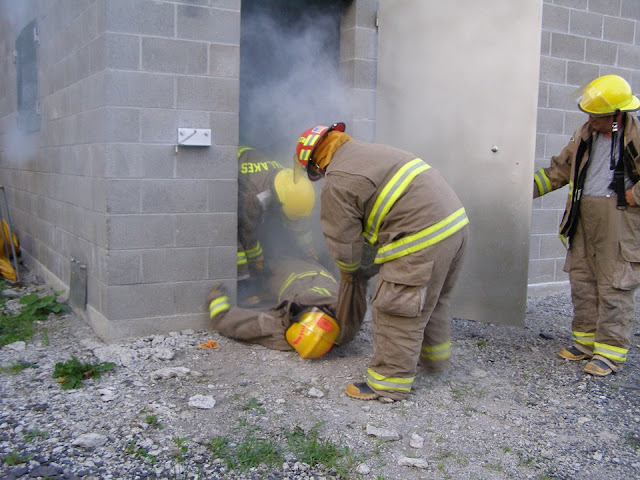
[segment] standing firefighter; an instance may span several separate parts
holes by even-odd
[[[310,182],[297,183],[293,181],[293,169],[283,169],[281,164],[267,157],[251,147],[241,147],[238,151],[238,245],[237,262],[238,290],[241,301],[258,293],[264,280],[264,260],[282,255],[296,255],[317,258],[313,245],[308,218],[312,211],[315,200],[315,193]]]
[[[629,113],[640,108],[640,102],[624,79],[615,75],[605,75],[594,80],[580,91],[579,109],[589,115],[588,121],[579,128],[559,155],[552,157],[550,167],[537,170],[534,177],[533,198],[540,196],[569,184],[568,198],[564,215],[559,228],[561,238],[568,249],[564,269],[569,275],[574,313],[572,322],[573,344],[559,352],[560,357],[570,360],[590,359],[584,370],[592,375],[603,376],[620,370],[626,361],[634,315],[634,293],[640,283],[640,181],[640,139],[637,120]]]
[[[380,265],[378,283],[371,302],[373,314],[373,356],[370,362],[365,381],[347,385],[346,395],[366,401],[380,396],[395,399],[405,399],[412,388],[418,362],[428,370],[442,370],[450,365],[450,324],[449,311],[450,295],[459,273],[468,234],[468,219],[460,200],[436,170],[410,153],[386,146],[355,141],[345,133],[345,123],[337,123],[330,127],[319,126],[306,130],[297,142],[296,159],[313,182],[324,177],[321,201],[321,224],[330,252],[339,267],[342,279],[339,303],[349,302],[347,286],[360,278],[363,268],[362,255],[365,241],[378,248],[374,263]]]
[[[334,277],[320,265],[314,261],[283,257],[272,266],[267,286],[275,306],[268,310],[251,309],[232,307],[224,290],[219,284],[211,291],[207,299],[213,327],[223,335],[235,339],[258,344],[277,350],[295,350],[304,358],[317,358],[327,353],[334,344],[345,344],[354,337],[359,328],[367,306],[363,304],[358,316],[337,320],[335,312],[338,295],[338,284]]]

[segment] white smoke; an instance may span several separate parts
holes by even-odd
[[[295,16],[295,25],[291,25],[285,17],[274,18],[263,13],[242,21],[243,33],[254,46],[258,41],[261,52],[254,50],[250,53],[240,51],[251,57],[242,59],[241,79],[243,75],[252,75],[241,84],[249,87],[241,90],[241,141],[264,151],[268,154],[286,157],[287,162],[292,158],[297,139],[304,130],[315,125],[328,125],[346,119],[346,112],[350,111],[350,91],[341,79],[338,66],[338,43],[336,38],[339,19],[335,11],[323,16],[316,13],[305,20]]]

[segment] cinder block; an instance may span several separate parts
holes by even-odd
[[[215,43],[238,45],[240,44],[240,12],[238,11],[220,9],[205,7],[177,5],[177,38],[194,39]]]
[[[345,28],[349,28],[353,26],[361,26],[374,28],[377,15],[378,1],[376,0],[354,0],[347,8],[344,14],[342,21]]]
[[[377,62],[369,60],[359,59],[355,59],[353,63],[354,70],[353,77],[353,87],[356,88],[368,89],[375,88],[377,73]]]
[[[372,89],[354,89],[352,93],[352,100],[353,102],[352,111],[354,119],[368,119],[370,120],[375,119],[376,97],[376,91]]]
[[[537,132],[542,133],[554,133],[562,131],[563,123],[563,111],[544,108],[538,108],[537,125]]]
[[[213,279],[224,279],[235,278],[237,275],[237,246],[227,246],[221,247],[215,246],[208,249],[208,278]]]
[[[147,71],[156,72],[175,73],[189,75],[195,75],[207,73],[207,44],[200,42],[188,41],[151,37],[142,37],[142,69]]]
[[[240,64],[240,50],[239,45],[230,45],[212,44],[209,48],[209,74],[216,77],[239,78]]]
[[[589,11],[594,13],[598,13],[610,16],[620,16],[621,10],[621,0],[589,0]]]
[[[210,214],[189,214],[177,215],[176,220],[176,244],[185,247],[210,247],[211,245],[222,246],[236,246],[237,242],[237,215],[234,213],[212,213]]]
[[[563,258],[566,254],[566,249],[563,243],[558,237],[557,233],[552,234],[539,236],[541,242],[540,249],[540,258]]]
[[[573,85],[549,84],[549,91],[548,104],[551,109],[570,110],[576,109],[576,102],[573,96],[576,89]],[[560,130],[552,133],[560,132]]]
[[[530,237],[529,250],[529,260],[536,260],[540,258],[540,241],[541,235],[533,235]]]
[[[106,71],[105,76],[106,100],[108,106],[144,107],[159,108],[174,108],[174,81],[171,76],[140,72],[122,71]]]
[[[110,178],[141,178],[145,173],[142,160],[143,153],[148,149],[140,144],[110,143],[104,146],[105,177]]]
[[[582,10],[587,10],[588,6],[588,0],[554,0],[554,4],[566,7]]]
[[[621,16],[624,18],[634,19],[632,20],[640,21],[640,3],[636,0],[621,0]]]
[[[239,130],[239,120],[237,112],[210,112],[210,124],[212,131],[212,140],[215,145],[224,146],[234,146],[238,144]]]
[[[567,145],[570,139],[570,136],[564,135],[549,134],[545,136],[545,148],[544,157],[547,163],[544,167],[548,166],[551,157],[560,153],[563,148]]]
[[[237,195],[238,187],[237,180],[212,180],[207,183],[208,191],[208,201],[207,208],[209,212],[230,212],[232,213],[237,211]]]
[[[104,115],[99,118],[95,123],[97,124],[96,128],[101,125],[105,131],[97,137],[102,138],[104,142],[138,142],[140,137],[139,132],[139,110],[132,108],[114,108],[108,107],[103,110]],[[91,132],[92,126],[88,126]]]
[[[585,58],[586,61],[596,64],[605,65],[615,65],[617,58],[617,51],[618,47],[616,43],[592,39],[587,39],[586,43]]]
[[[102,5],[105,10],[105,29],[112,32],[162,36],[170,37],[174,35],[174,5],[170,3],[151,2],[144,0],[110,0]]]
[[[221,146],[214,146],[212,147],[180,147],[176,167],[176,177],[181,178],[224,179],[233,179],[237,178],[237,146],[219,147]]]
[[[529,260],[528,279],[528,284],[532,284],[552,282],[556,280],[555,271],[555,260],[551,259],[542,259],[538,260]]]
[[[604,16],[604,25],[603,38],[610,41],[630,44],[634,44],[635,28],[636,21],[634,21],[621,18],[615,18]]]
[[[563,187],[545,195],[542,199],[542,208],[554,213],[557,217],[556,222],[556,227],[559,226],[566,204],[568,193],[568,185]],[[557,227],[556,229],[553,231],[557,231]]]
[[[557,232],[558,222],[558,216],[556,211],[550,210],[533,210],[531,218],[531,234],[549,234]]]
[[[114,250],[121,249],[170,247],[175,245],[175,229],[176,221],[174,215],[150,215],[113,215],[109,217],[107,222],[109,241],[109,247]]]
[[[542,31],[541,33],[541,37],[540,54],[546,56],[550,55],[551,53],[551,32],[546,31]]]
[[[140,133],[142,142],[146,144],[153,143],[172,144],[177,142],[177,133],[178,123],[176,117],[176,110],[172,109],[140,109],[140,116],[141,129]]]
[[[569,29],[570,10],[560,6],[545,3],[543,7],[542,16],[542,30],[566,33],[570,30]]]
[[[603,16],[601,15],[579,10],[571,10],[570,19],[570,27],[569,32],[573,34],[583,36],[595,38],[602,38],[603,26]]]
[[[637,69],[640,64],[640,46],[632,45],[618,45],[618,61],[617,65],[624,68]]]
[[[239,79],[192,77],[179,77],[177,80],[177,96],[176,107],[180,109],[209,110],[214,111],[233,112],[237,112],[239,108]]]
[[[577,104],[572,111],[568,111],[564,113],[565,119],[565,125],[563,133],[570,136],[574,134],[578,128],[582,126],[588,119],[587,115],[577,109]]]
[[[122,34],[107,32],[101,36],[104,51],[103,55],[104,59],[105,68],[125,70],[138,70],[141,64],[140,53],[140,37],[136,35]]]
[[[142,176],[147,179],[160,178],[172,178],[175,173],[175,166],[176,162],[179,157],[175,153],[175,148],[171,145],[145,145],[142,154],[142,161],[141,165],[142,171]]]
[[[538,107],[543,108],[548,107],[548,84],[543,82],[539,82],[538,87]]]
[[[551,38],[551,56],[573,60],[584,60],[585,46],[585,38],[559,33],[552,33]]]
[[[599,76],[599,66],[594,64],[588,63],[569,61],[567,65],[567,82],[571,85],[584,85]],[[570,102],[575,109],[575,99],[570,97]]]
[[[107,286],[107,304],[104,312],[111,322],[123,319],[129,319],[170,315],[175,314],[174,285],[166,283],[154,284],[141,284],[118,286]]]
[[[106,211],[111,214],[134,214],[141,213],[141,180],[137,179],[110,179],[106,181],[107,185],[107,200]]]
[[[146,250],[142,252],[142,281],[145,283],[158,283],[182,281],[202,280],[207,279],[207,257],[208,249],[204,247],[200,248],[175,248],[156,250]]]
[[[540,61],[540,82],[547,82],[562,83],[566,82],[566,74],[567,62],[565,59],[546,56],[541,56]]]
[[[206,181],[173,179],[175,180],[162,180],[144,181],[142,184],[142,213],[203,213],[207,211],[207,185]]]

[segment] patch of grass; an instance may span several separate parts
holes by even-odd
[[[141,457],[147,460],[152,463],[156,463],[157,459],[154,455],[149,454],[147,450],[141,447],[138,447],[135,439],[132,439],[125,448],[124,452],[129,455],[133,455],[135,457]]]
[[[631,433],[629,433],[625,435],[625,443],[631,446],[636,451],[640,449],[640,434],[636,433],[635,434]]]
[[[45,438],[49,435],[47,431],[41,431],[37,428],[33,428],[29,430],[23,436],[26,441],[30,441],[34,439],[35,438]]]
[[[246,405],[242,407],[243,411],[255,410],[262,414],[266,414],[266,410],[262,407],[263,403],[256,399],[257,398],[252,397]]]
[[[57,314],[64,311],[68,311],[69,307],[63,304],[57,302],[56,298],[62,292],[57,292],[53,295],[41,297],[34,293],[23,296],[17,302],[23,306],[18,314],[14,314],[8,311],[6,307],[6,297],[0,297],[0,347],[18,341],[25,341],[30,339],[33,335],[35,328],[35,322],[46,319],[52,313]]]
[[[100,378],[102,374],[113,369],[116,364],[109,362],[96,362],[92,363],[82,362],[73,356],[69,361],[56,363],[52,376],[57,379],[63,389],[70,389],[79,388],[84,380],[91,378]]]
[[[348,473],[344,470],[353,462],[353,456],[348,447],[339,447],[329,440],[320,438],[318,430],[325,422],[320,422],[306,432],[299,426],[294,427],[293,431],[287,434],[286,436],[289,447],[294,454],[303,462],[310,465],[322,464],[326,467],[334,469],[342,474]]]
[[[172,440],[177,446],[179,450],[178,455],[177,453],[176,458],[181,464],[184,460],[184,454],[188,451],[188,446],[184,443],[189,439],[186,437],[176,437],[172,438]]]
[[[157,416],[155,415],[147,415],[145,418],[145,422],[150,426],[159,430],[163,430],[163,426],[160,423]]]
[[[28,462],[32,457],[32,455],[19,453],[20,452],[13,451],[2,456],[3,460],[7,466],[15,466],[24,463]]]
[[[16,374],[21,372],[26,369],[31,368],[35,368],[38,366],[33,363],[20,360],[8,366],[0,367],[0,373]]]

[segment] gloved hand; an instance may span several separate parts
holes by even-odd
[[[349,283],[353,283],[354,279],[354,278],[353,274],[340,270],[340,274],[342,281]]]

